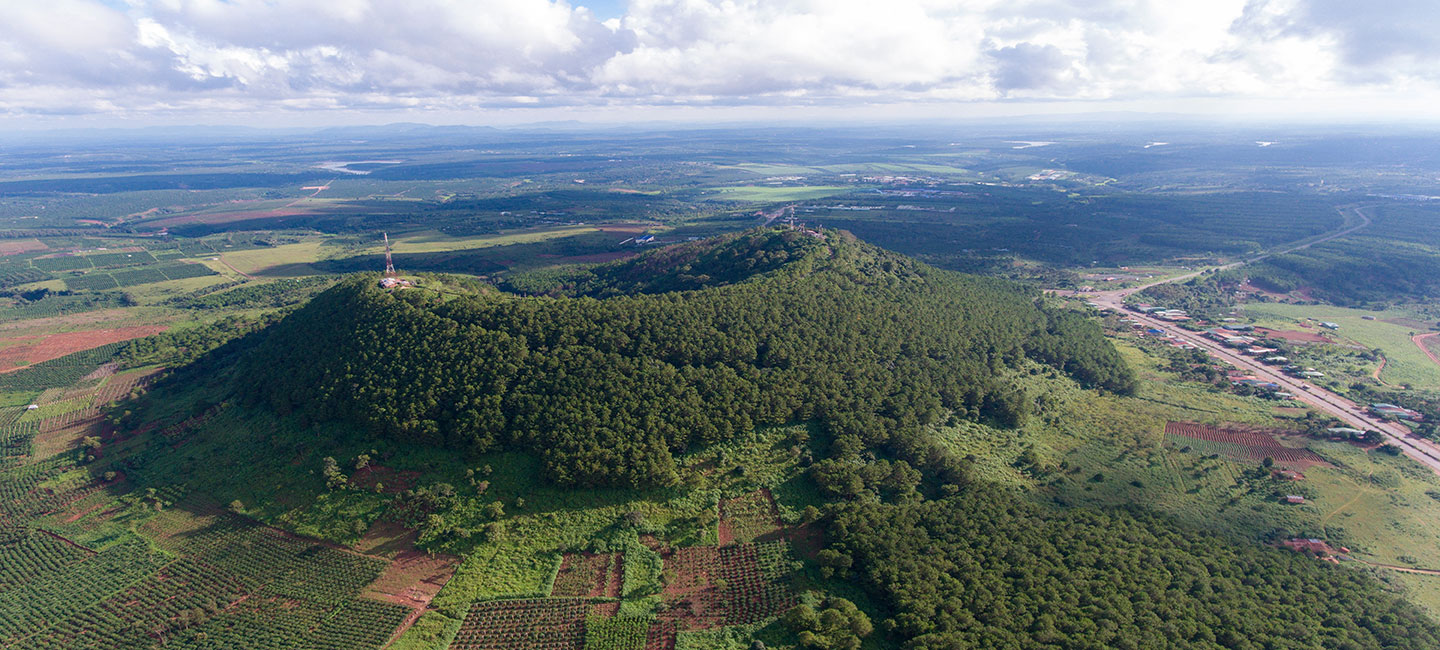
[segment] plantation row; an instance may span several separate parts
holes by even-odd
[[[769,542],[728,546],[699,546],[676,549],[665,560],[665,568],[677,576],[664,590],[665,600],[673,602],[671,608],[662,613],[661,619],[675,621],[680,628],[702,629],[752,623],[781,613],[796,604],[796,593],[781,579],[788,571],[788,542],[778,540]]]
[[[67,288],[74,290],[98,290],[113,289],[194,277],[217,275],[216,272],[201,264],[179,263],[164,263],[157,265],[107,273],[95,272],[65,280]]]
[[[0,593],[28,583],[42,576],[53,573],[89,557],[93,554],[35,529],[0,524]]]
[[[44,271],[53,272],[79,270],[95,268],[107,268],[133,266],[156,263],[156,257],[145,251],[129,252],[104,253],[85,255],[73,255],[45,258],[32,259],[31,264],[34,268]]]
[[[722,545],[734,542],[753,542],[757,537],[777,531],[782,525],[773,499],[767,491],[760,490],[723,501],[719,504],[719,541]]]
[[[644,650],[653,620],[649,617],[620,616],[612,617],[592,617],[587,618],[585,623],[584,650]]]
[[[39,431],[39,426],[37,422],[32,421],[7,425],[0,429],[0,456],[9,457],[29,456],[32,452],[32,441]]]
[[[584,641],[587,617],[591,604],[590,600],[574,598],[548,598],[486,601],[474,604],[466,616],[459,632],[450,646],[451,650],[582,650]]]
[[[85,610],[92,604],[115,593],[152,574],[165,564],[165,557],[152,551],[142,541],[137,540],[117,545],[80,562],[68,565],[59,570],[45,573],[20,585],[0,593],[0,644],[10,644],[42,629],[50,622],[62,620]]]
[[[111,359],[123,343],[112,343],[32,365],[17,371],[0,374],[0,391],[42,391],[46,389],[70,387]]]
[[[623,574],[620,554],[591,555],[586,554],[569,554],[564,557],[552,587],[551,597],[601,597],[605,596],[618,597],[619,593],[606,593],[612,581],[610,577],[615,573]]]
[[[1202,454],[1216,454],[1240,460],[1261,461],[1268,457],[1281,464],[1298,465],[1320,464],[1325,463],[1325,459],[1311,450],[1285,447],[1272,442],[1269,446],[1251,446],[1228,442],[1211,441],[1180,436],[1171,436],[1172,442],[1177,445],[1190,447]]]
[[[16,301],[14,305],[0,307],[0,320],[5,322],[50,317],[73,313],[124,306],[124,298],[115,292],[102,294],[88,294],[66,295],[50,294],[34,301]],[[41,277],[25,280],[26,283],[45,279],[44,275],[34,272]],[[0,272],[0,286],[13,286],[6,284],[3,272]]]
[[[325,605],[337,605],[355,596],[384,571],[386,561],[331,548],[260,525],[242,517],[210,507],[196,508],[198,514],[187,513],[185,508],[195,508],[193,500],[155,516],[141,527],[141,532],[152,538],[162,548],[232,573],[248,587],[279,598],[298,599]]]
[[[1180,422],[1168,422],[1165,427],[1165,434],[1181,436],[1203,440],[1238,444],[1248,446],[1275,446],[1275,440],[1268,434],[1223,429],[1206,425]]]

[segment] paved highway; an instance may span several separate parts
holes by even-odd
[[[1405,425],[1371,416],[1359,405],[1331,391],[1287,375],[1212,340],[1184,330],[1175,330],[1172,323],[1153,318],[1148,315],[1128,312],[1128,316],[1148,327],[1172,331],[1216,357],[1267,381],[1278,384],[1308,404],[1356,428],[1378,431],[1388,441],[1400,447],[1405,454],[1440,474],[1440,446],[1413,433]],[[1200,275],[1210,268],[1193,273],[1122,290],[1077,295],[1102,306],[1124,312],[1124,297],[1150,286],[1185,280]],[[1245,261],[1213,268],[1225,269],[1260,260],[1271,255],[1282,254],[1351,233],[1368,225],[1371,221],[1356,207],[1343,208],[1362,222],[1311,241],[1304,242]]]

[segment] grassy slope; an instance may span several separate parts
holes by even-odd
[[[1308,445],[1337,466],[1333,468],[1314,467],[1305,471],[1306,480],[1296,483],[1249,479],[1245,475],[1256,463],[1181,451],[1182,444],[1167,442],[1162,430],[1167,420],[1278,425],[1271,402],[1210,391],[1207,387],[1182,381],[1158,368],[1154,359],[1141,350],[1122,344],[1122,350],[1144,380],[1135,397],[1106,396],[1083,390],[1041,371],[1018,379],[1047,406],[1042,417],[1034,418],[1019,432],[966,423],[939,431],[954,448],[976,456],[976,472],[985,479],[1027,487],[1062,503],[1111,506],[1142,505],[1170,515],[1186,524],[1235,536],[1239,543],[1253,543],[1276,532],[1319,537],[1352,547],[1355,557],[1377,563],[1440,569],[1440,478],[1404,457],[1394,457],[1345,444],[1314,441]],[[1408,575],[1381,570],[1383,578],[1405,588],[1410,597],[1440,616],[1440,576]],[[1016,462],[1027,449],[1057,470],[1041,474]],[[1306,494],[1309,503],[1298,507],[1278,503],[1276,493]]]

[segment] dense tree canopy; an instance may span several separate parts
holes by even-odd
[[[477,450],[514,447],[540,453],[552,478],[564,483],[637,485],[669,482],[674,476],[672,454],[729,438],[758,424],[818,419],[837,433],[855,435],[871,448],[896,444],[951,411],[1012,425],[1024,418],[1029,406],[1023,391],[1000,378],[1028,355],[1064,368],[1084,382],[1122,391],[1133,381],[1128,370],[1090,322],[1041,307],[1036,296],[1003,282],[942,272],[833,232],[826,241],[778,228],[738,234],[599,267],[584,281],[585,293],[612,297],[441,296],[423,289],[385,292],[367,275],[344,282],[276,325],[243,363],[239,377],[250,395],[280,410],[319,419],[343,418],[399,438]]]
[[[1440,648],[1440,628],[1424,614],[1359,571],[1180,528],[1155,515],[1078,509],[1057,511],[1004,491],[977,486],[944,500],[890,504],[860,501],[839,505],[830,525],[829,564],[852,567],[863,585],[881,597],[894,614],[883,626],[909,650],[1056,648],[1355,649]]]

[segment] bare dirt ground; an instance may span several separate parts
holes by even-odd
[[[1255,331],[1260,334],[1267,337],[1278,338],[1290,341],[1314,343],[1328,343],[1329,339],[1318,333],[1287,330],[1275,330],[1267,328],[1260,328],[1256,327]]]
[[[133,313],[123,308],[115,308],[74,314],[0,323],[0,331],[35,331],[41,333],[53,332],[65,327],[74,327],[112,321],[128,320],[133,317]]]
[[[0,373],[11,372],[33,364],[61,357],[76,352],[87,350],[109,344],[157,334],[167,330],[168,326],[151,325],[45,335],[0,349]]]
[[[5,256],[28,252],[47,250],[49,247],[37,239],[23,239],[0,241],[0,256]]]

